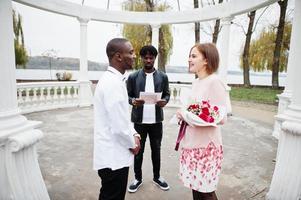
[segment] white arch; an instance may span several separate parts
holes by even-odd
[[[63,0],[13,0],[16,2],[36,8],[43,10],[68,16],[76,17],[98,21],[117,23],[144,24],[172,24],[189,23],[197,21],[208,21],[241,14],[258,9],[278,1],[276,0],[235,0],[202,8],[180,11],[154,12],[141,12],[119,11],[114,11],[95,8],[74,3]]]

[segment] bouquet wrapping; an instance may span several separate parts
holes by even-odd
[[[182,108],[181,113],[183,120],[191,126],[212,126],[216,127],[221,121],[224,117],[226,112],[225,113],[225,108],[220,106],[215,105],[211,105],[209,101],[202,101],[199,103],[190,104],[187,108]]]
[[[209,101],[200,101],[202,102],[190,104],[188,107],[184,108],[181,109],[181,114],[183,118],[183,120],[181,124],[178,136],[175,149],[177,151],[179,147],[180,142],[183,138],[185,134],[187,125],[194,126],[211,126],[216,127],[221,121],[224,117],[227,110],[223,107],[215,105],[211,105]]]

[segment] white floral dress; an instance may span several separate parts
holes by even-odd
[[[184,185],[189,188],[204,193],[215,191],[217,187],[223,159],[223,151],[220,127],[197,127],[187,126],[186,133],[181,143],[179,176]],[[193,82],[191,99],[193,97],[196,101],[203,100],[209,100],[212,104],[226,106],[226,90],[224,85],[220,79],[214,73],[204,79],[197,79]],[[226,115],[222,121],[222,125],[226,120]]]

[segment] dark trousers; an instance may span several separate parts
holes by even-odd
[[[151,148],[151,155],[153,167],[153,178],[157,180],[160,176],[160,155],[162,136],[162,123],[148,124],[136,124],[135,122],[134,126],[135,130],[140,134],[141,138],[140,145],[141,143],[141,149],[134,159],[134,166],[135,178],[138,180],[142,180],[142,168],[143,156],[145,145],[146,140],[148,134]]]
[[[129,167],[125,167],[120,169],[114,170],[114,171],[108,168],[98,170],[98,174],[101,179],[101,187],[99,196],[99,200],[124,200],[127,186]]]
[[[194,190],[192,190],[193,198],[193,200],[218,200],[218,199],[215,192],[206,193],[202,193]]]

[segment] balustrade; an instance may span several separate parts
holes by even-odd
[[[191,89],[191,85],[189,84],[179,84],[171,83],[170,85],[169,83],[170,91],[170,100],[168,104],[167,105],[167,106],[172,107],[181,107],[182,104],[180,100],[181,92],[184,89]]]
[[[28,113],[38,111],[48,110],[60,108],[70,107],[74,107],[79,106],[79,91],[80,87],[79,82],[75,81],[62,81],[58,82],[44,82],[22,83],[17,83],[17,98],[19,107],[23,113]],[[170,100],[167,106],[172,107],[181,107],[180,97],[182,88],[191,88],[191,84],[182,84],[170,83]]]
[[[59,108],[70,107],[74,107],[79,105],[79,100],[78,96],[79,90],[79,83],[75,81],[71,81],[65,82],[45,82],[23,83],[17,83],[17,96],[19,108],[21,109],[22,113],[28,113],[38,111],[54,109]]]

